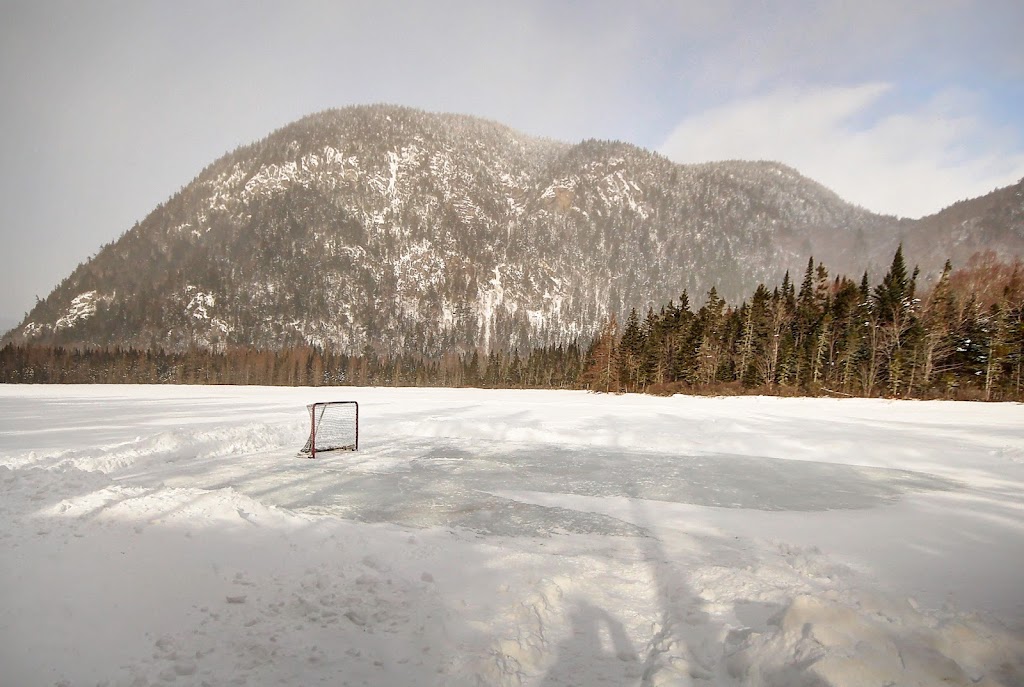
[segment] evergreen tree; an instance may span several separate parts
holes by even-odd
[[[793,358],[794,372],[794,383],[806,389],[813,375],[813,368],[819,341],[818,332],[823,315],[818,302],[818,296],[814,270],[814,261],[812,256],[809,260],[797,299],[794,315],[794,354]]]
[[[478,350],[474,349],[471,354],[465,362],[464,367],[464,382],[466,386],[473,387],[479,386],[481,382],[481,374],[479,356]]]
[[[722,355],[722,337],[724,330],[724,313],[725,303],[713,286],[707,295],[707,303],[698,311],[694,327],[693,340],[697,342],[695,380],[697,384],[710,385],[717,380],[718,371]]]
[[[770,299],[766,298],[763,314],[755,322],[755,327],[759,327],[761,331],[760,337],[764,344],[755,359],[759,384],[770,388],[780,382],[780,364],[784,356],[784,344],[789,332],[791,317],[783,290],[776,287],[772,293]]]
[[[679,305],[676,306],[670,301],[662,320],[661,343],[658,367],[663,370],[663,382],[675,382],[685,377],[685,370],[692,366],[692,352],[690,344],[690,333],[693,316],[690,307],[688,294],[685,290],[680,294]]]
[[[659,384],[664,383],[665,370],[661,365],[663,358],[660,351],[664,345],[664,325],[661,319],[655,315],[653,308],[649,308],[642,329],[644,345],[642,353],[642,372],[645,382],[645,388],[652,383]]]
[[[916,325],[916,305],[914,294],[918,269],[914,270],[913,276],[907,276],[901,245],[897,249],[890,267],[882,281],[875,289],[873,297],[880,332],[875,344],[875,356],[881,358],[887,378],[889,395],[897,396],[909,383],[907,365],[908,359],[907,348]]]
[[[646,343],[637,312],[635,308],[630,312],[618,349],[619,376],[627,391],[637,391],[642,390],[646,383],[643,373],[644,351]]]

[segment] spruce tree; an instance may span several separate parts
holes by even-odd
[[[642,329],[644,344],[642,355],[642,363],[645,386],[654,383],[659,384],[664,382],[664,370],[661,366],[662,358],[661,351],[664,344],[664,327],[661,319],[655,315],[653,308],[649,307]]]
[[[818,330],[823,313],[819,310],[815,278],[813,257],[810,257],[796,302],[794,329],[794,381],[802,387],[806,388],[810,378],[818,343]]]
[[[910,305],[909,300],[912,295],[911,281],[907,274],[902,249],[902,243],[897,249],[890,267],[882,281],[874,290],[874,300],[881,324],[888,324],[900,318]]]
[[[713,286],[707,294],[707,303],[699,310],[695,321],[699,329],[694,331],[693,340],[697,343],[695,367],[695,382],[702,385],[709,385],[717,381],[717,376],[722,354],[722,336],[724,329],[724,313],[725,301],[720,297]]]
[[[645,382],[642,373],[645,342],[637,311],[633,307],[628,317],[619,346],[618,362],[620,370],[620,378],[628,391],[635,391],[642,390]]]
[[[887,379],[887,387],[890,395],[897,396],[910,384],[907,349],[916,325],[914,294],[918,269],[908,277],[900,243],[889,270],[874,292],[874,302],[881,334],[875,342],[875,356],[881,357]]]

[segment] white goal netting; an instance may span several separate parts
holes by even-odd
[[[318,402],[307,406],[310,413],[310,434],[300,454],[314,458],[318,453],[343,450],[352,451],[358,450],[358,403],[354,401]]]

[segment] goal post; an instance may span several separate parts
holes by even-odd
[[[333,451],[358,451],[359,427],[359,412],[358,403],[354,401],[315,402],[307,406],[310,414],[310,432],[306,443],[299,455],[315,458],[318,453]]]

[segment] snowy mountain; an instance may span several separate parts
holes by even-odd
[[[908,254],[930,266],[948,257],[957,265],[963,265],[973,254],[983,251],[994,251],[997,257],[1005,260],[1024,255],[1024,178],[1017,183],[994,191],[982,197],[961,201],[940,212],[908,225],[902,238]]]
[[[1021,255],[1022,214],[1019,192],[999,191],[1018,205],[1007,213],[1003,196],[915,222],[874,215],[849,203],[788,167],[768,162],[725,162],[680,166],[659,155],[625,143],[588,140],[575,145],[532,138],[491,121],[380,105],[328,111],[304,118],[214,162],[191,183],[65,279],[5,340],[81,346],[110,345],[165,348],[253,346],[271,348],[308,343],[346,352],[418,353],[433,355],[476,347],[524,347],[590,336],[606,316],[665,302],[686,290],[696,302],[713,286],[731,302],[747,296],[759,282],[777,284],[786,270],[802,271],[810,254],[837,273],[875,272],[888,263],[899,240],[928,248],[925,271],[941,267],[947,247],[982,245]]]

